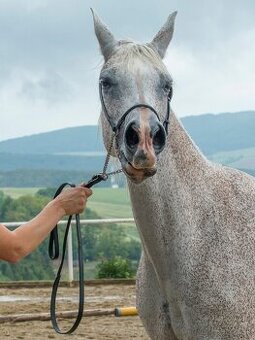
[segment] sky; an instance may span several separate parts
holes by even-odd
[[[90,7],[92,7],[111,30],[117,39],[130,38],[139,42],[150,42],[154,36],[164,23],[171,12],[178,10],[174,36],[165,58],[165,62],[174,80],[174,96],[172,102],[172,108],[178,117],[208,113],[232,112],[255,109],[255,0],[218,0],[214,1],[198,0],[138,0],[120,1],[116,0],[0,0],[0,140],[73,126],[97,124],[100,111],[100,103],[98,93],[98,77],[103,61],[95,35]]]

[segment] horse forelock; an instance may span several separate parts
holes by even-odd
[[[130,72],[135,70],[136,61],[138,60],[146,64],[150,64],[159,71],[164,73],[168,72],[166,67],[158,53],[153,49],[153,47],[148,44],[142,44],[136,43],[130,40],[120,40],[118,48],[109,61],[112,67],[117,66],[124,64]]]

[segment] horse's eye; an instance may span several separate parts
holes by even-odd
[[[172,98],[173,92],[173,88],[171,85],[170,88],[168,92],[168,97],[170,101]]]
[[[172,97],[173,89],[171,84],[170,83],[166,83],[164,86],[164,90],[166,94],[167,94],[169,99],[173,98]]]
[[[112,85],[112,83],[110,79],[108,78],[102,78],[101,80],[100,78],[100,83],[105,90],[110,88]]]
[[[170,92],[170,91],[172,87],[170,83],[165,83],[164,88],[164,89],[167,93]]]

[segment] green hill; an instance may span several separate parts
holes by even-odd
[[[41,153],[45,154],[49,154],[77,152],[96,152],[104,151],[100,129],[98,126],[80,126],[78,127],[74,127],[48,132],[12,139],[0,142],[0,152],[31,154]]]
[[[223,151],[230,151],[255,147],[255,111],[243,111],[245,112],[214,114],[206,114],[198,116],[194,116],[184,117],[182,120],[183,124],[194,140],[201,149],[206,155],[209,155]]]

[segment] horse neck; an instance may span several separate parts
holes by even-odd
[[[164,172],[168,174],[167,179],[168,177],[167,185],[173,188],[175,188],[174,182],[181,184],[186,184],[190,183],[191,187],[199,178],[200,180],[202,174],[209,163],[207,159],[203,155],[190,137],[180,122],[176,117],[173,112],[171,112],[169,133],[168,135],[166,148],[165,153],[161,155],[160,160],[159,167],[162,167],[160,173],[164,170]],[[161,183],[160,175],[156,178]]]

